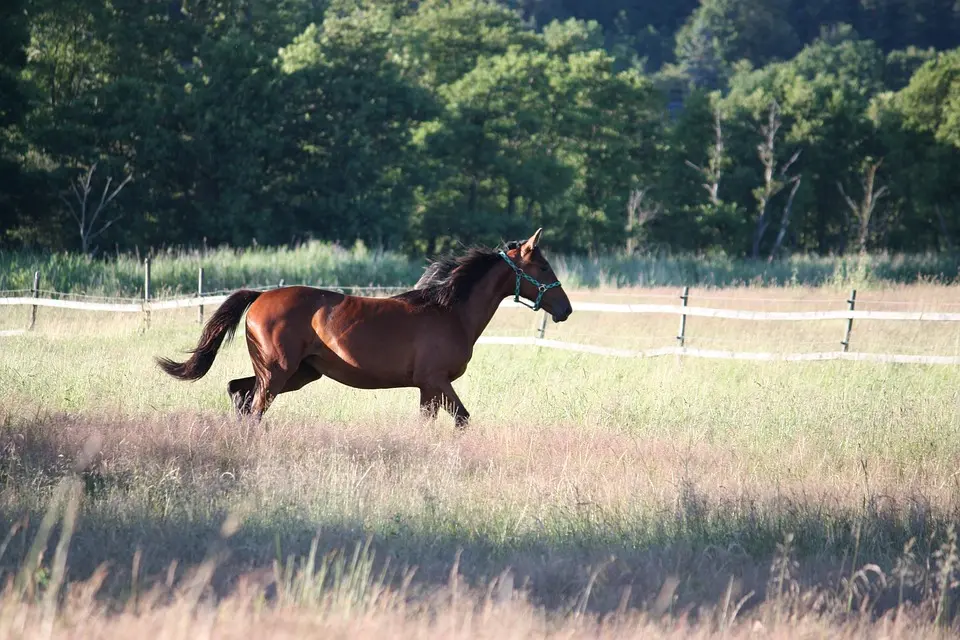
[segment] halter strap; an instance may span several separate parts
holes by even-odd
[[[530,308],[534,311],[539,310],[544,293],[552,288],[562,286],[559,280],[549,284],[542,283],[519,268],[503,250],[499,250],[499,254],[516,274],[516,284],[515,288],[514,301]],[[521,278],[525,279],[535,286],[538,290],[538,294],[532,307],[521,301],[520,296]]]

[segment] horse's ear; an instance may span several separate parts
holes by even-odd
[[[542,234],[542,228],[538,228],[536,232],[523,244],[520,254],[526,256],[533,252],[533,250],[537,248]]]

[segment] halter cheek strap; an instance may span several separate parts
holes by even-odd
[[[516,275],[516,284],[515,288],[514,301],[523,304],[535,311],[540,310],[542,299],[546,291],[555,287],[562,286],[559,280],[549,284],[542,283],[525,272],[517,266],[505,252],[501,250],[499,253],[500,257],[509,265]],[[525,279],[535,286],[538,290],[538,294],[532,307],[521,302],[520,295],[521,279]]]

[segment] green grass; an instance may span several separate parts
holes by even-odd
[[[151,294],[159,297],[196,293],[199,267],[204,267],[204,291],[211,292],[234,289],[243,286],[276,286],[282,279],[288,283],[334,286],[401,286],[413,284],[421,275],[424,262],[410,260],[398,254],[372,252],[359,244],[351,248],[343,248],[313,241],[291,249],[264,248],[240,250],[222,248],[202,253],[174,251],[156,253],[151,258]],[[41,271],[41,288],[66,293],[107,296],[142,297],[145,269],[140,258],[126,254],[106,259],[95,259],[71,253],[37,255],[26,253],[0,251],[0,290],[23,290],[32,287],[34,271]]]
[[[798,256],[771,263],[732,258],[720,255],[637,255],[613,254],[600,257],[551,256],[561,279],[568,288],[685,286],[722,287],[747,284],[774,286],[802,285],[843,287],[924,281],[954,283],[960,272],[960,256],[946,254],[853,256],[823,258]],[[368,286],[407,287],[416,282],[427,262],[390,252],[371,251],[360,244],[348,249],[318,242],[309,242],[293,248],[214,249],[206,252],[173,250],[157,252],[152,257],[152,294],[158,297],[196,292],[198,268],[205,269],[205,290],[209,292],[248,286],[272,286],[280,282],[330,286]],[[34,272],[40,270],[42,289],[78,294],[129,297],[142,297],[143,266],[141,257],[127,254],[98,259],[72,254],[38,254],[16,251],[0,251],[0,290],[28,290],[32,285]]]

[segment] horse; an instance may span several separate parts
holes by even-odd
[[[296,391],[325,376],[345,385],[359,389],[419,388],[421,413],[428,419],[436,419],[440,405],[453,416],[456,429],[466,428],[470,415],[451,384],[463,375],[473,354],[473,347],[504,299],[513,294],[515,302],[530,301],[526,306],[549,313],[555,323],[565,321],[574,309],[539,245],[542,229],[538,229],[529,239],[507,243],[502,249],[470,248],[463,255],[444,257],[431,264],[412,290],[389,297],[362,297],[306,286],[291,286],[265,291],[242,289],[231,294],[205,324],[197,345],[184,363],[157,356],[154,360],[163,371],[179,380],[196,381],[208,373],[222,344],[232,337],[246,311],[245,337],[255,376],[231,380],[226,388],[240,419],[250,415],[258,422],[279,394]]]

